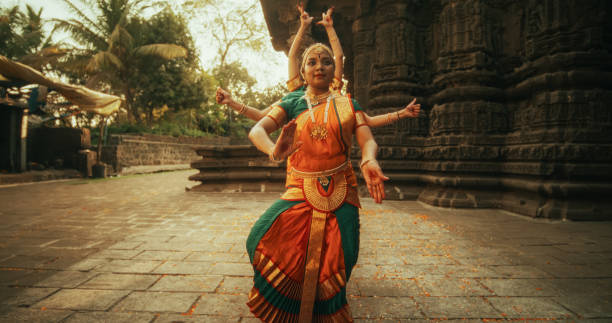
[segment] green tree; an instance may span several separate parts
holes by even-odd
[[[211,48],[216,48],[215,66],[211,71],[220,86],[228,90],[236,97],[249,104],[254,103],[252,99],[256,96],[251,89],[256,83],[243,66],[236,61],[232,60],[232,53],[244,50],[259,52],[267,39],[266,26],[255,19],[257,1],[253,0],[237,3],[228,10],[227,1],[215,0],[208,0],[201,4],[196,1],[187,1],[183,6],[183,11],[192,13],[190,18],[202,26],[205,34],[211,39]],[[228,135],[232,135],[232,128],[243,128],[243,125],[232,125],[234,111],[218,105],[214,107],[225,111],[227,124],[225,128]]]
[[[183,47],[175,44],[157,43],[141,45],[135,43],[134,38],[126,28],[132,18],[136,17],[152,3],[142,0],[80,0],[82,4],[78,5],[69,0],[64,0],[78,18],[67,20],[56,19],[57,27],[70,32],[76,41],[84,47],[73,48],[70,57],[67,61],[65,67],[74,76],[85,80],[88,87],[104,90],[110,90],[123,96],[128,117],[140,122],[141,118],[139,111],[135,105],[140,89],[131,82],[143,60],[148,60],[154,57],[169,60],[187,55],[187,50]],[[97,17],[93,19],[79,8],[91,8],[97,11]]]
[[[132,35],[137,35],[134,40],[136,44],[165,43],[170,43],[179,45],[186,49],[190,55],[170,61],[157,58],[140,61],[135,73],[130,82],[132,87],[138,87],[140,90],[135,100],[136,105],[144,110],[150,123],[153,118],[153,111],[161,106],[166,105],[174,110],[193,109],[199,110],[207,101],[208,97],[214,92],[214,81],[201,69],[196,49],[185,20],[181,15],[176,14],[167,6],[164,10],[147,20],[141,18],[133,19],[127,28]]]
[[[10,8],[0,9],[0,55],[3,55],[13,60],[19,61],[40,70],[50,69],[52,64],[56,63],[58,59],[64,55],[65,51],[60,50],[57,44],[51,42],[53,31],[46,36],[43,29],[42,8],[37,12],[30,5],[26,5],[25,12],[20,10],[18,6]]]

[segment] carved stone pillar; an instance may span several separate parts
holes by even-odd
[[[557,189],[541,189],[537,192],[526,186],[504,193],[500,201],[502,208],[533,216],[552,218],[587,219],[602,218],[609,213],[600,201],[610,194],[605,192],[612,178],[612,147],[610,143],[612,136],[612,110],[608,109],[612,98],[612,81],[610,72],[602,72],[612,70],[612,58],[606,49],[605,26],[610,24],[605,21],[606,3],[602,1],[548,0],[544,1],[528,0],[521,13],[524,23],[521,30],[523,46],[524,63],[507,76],[508,82],[507,95],[510,112],[509,129],[501,155],[504,161],[503,173],[548,185]]]
[[[438,206],[465,207],[493,207],[498,195],[489,193],[489,189],[480,189],[479,184],[489,180],[488,176],[499,168],[499,153],[507,127],[507,112],[503,103],[504,95],[495,61],[501,51],[497,22],[501,16],[501,11],[491,6],[490,1],[478,0],[442,0],[439,16],[438,34],[434,36],[438,44],[438,53],[432,87],[438,91],[430,97],[430,102],[433,106],[430,115],[430,137],[425,141],[424,153],[426,170],[444,175],[432,174],[432,178],[427,180],[429,186],[419,194],[419,200]],[[475,182],[472,186],[446,179],[453,176],[464,176],[468,174],[474,178]]]

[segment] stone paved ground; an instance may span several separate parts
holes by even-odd
[[[79,180],[0,187],[0,322],[255,322],[245,304],[252,274],[244,246],[249,229],[259,215],[278,195],[260,193],[243,195],[214,193],[208,194],[185,192],[185,187],[195,185],[186,180],[193,170],[101,180]],[[374,204],[371,199],[363,199],[361,249],[358,265],[349,284],[349,301],[356,321],[418,322],[431,320],[468,321],[541,320],[572,322],[612,322],[612,223],[544,222],[495,210],[448,210],[429,207],[416,202],[387,201],[381,205]]]

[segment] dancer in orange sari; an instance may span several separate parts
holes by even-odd
[[[362,152],[360,166],[370,194],[378,204],[384,199],[384,181],[388,179],[383,174],[376,159],[377,146],[363,115],[363,111],[355,100],[330,91],[330,85],[333,79],[334,63],[331,50],[323,44],[315,44],[305,51],[300,71],[307,85],[304,96],[291,98],[276,106],[254,126],[249,135],[253,143],[273,160],[280,161],[288,158],[286,192],[257,221],[247,239],[247,249],[254,268],[254,286],[249,295],[248,305],[255,316],[266,322],[353,322],[346,298],[346,286],[357,259],[359,240],[359,230],[357,182],[349,158],[352,136],[355,135]],[[282,132],[275,144],[270,138],[269,134],[282,126]]]

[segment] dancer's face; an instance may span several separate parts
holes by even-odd
[[[334,67],[333,58],[324,50],[317,50],[315,49],[310,52],[306,58],[304,66],[304,72],[303,72],[305,80],[309,86],[322,90],[327,90],[333,79]]]

